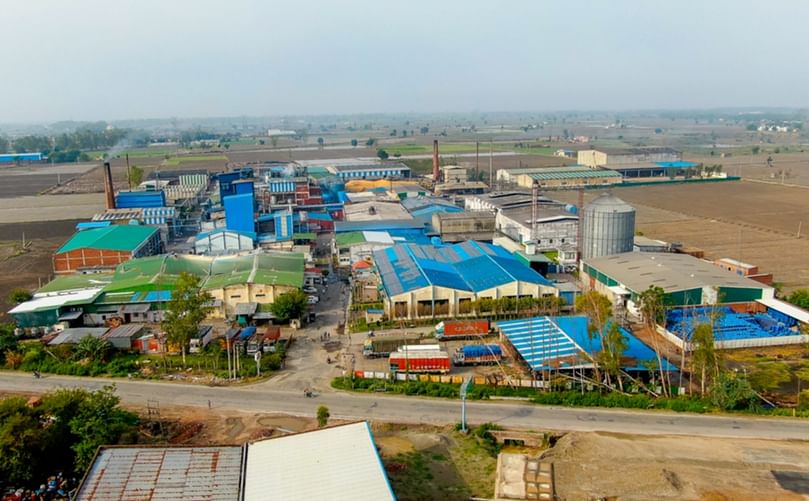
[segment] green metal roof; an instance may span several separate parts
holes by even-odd
[[[293,239],[300,240],[316,240],[317,236],[315,233],[311,232],[301,232],[299,233],[294,233],[292,237]]]
[[[546,180],[556,180],[570,179],[593,178],[622,177],[619,172],[611,170],[601,170],[591,169],[587,167],[579,167],[575,166],[564,170],[560,169],[553,169],[546,172],[534,172],[526,174],[532,178],[539,181]]]
[[[36,293],[51,293],[90,288],[102,287],[110,283],[113,275],[108,273],[103,274],[92,274],[62,275],[58,276],[53,280],[36,291]]]
[[[86,248],[125,251],[133,252],[159,230],[155,227],[134,225],[113,225],[102,228],[95,228],[83,230],[76,233],[58,250],[57,254],[63,253],[78,249]]]
[[[336,234],[335,239],[337,247],[348,246],[358,244],[366,242],[363,232],[356,231],[358,232],[350,232],[340,233]]]

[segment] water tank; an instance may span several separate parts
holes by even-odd
[[[635,231],[635,209],[611,194],[603,194],[591,202],[585,205],[581,213],[582,235],[582,242],[581,247],[583,259],[617,254],[632,251]]]

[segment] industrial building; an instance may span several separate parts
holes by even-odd
[[[409,220],[414,218],[399,202],[371,201],[349,204],[344,207],[344,216],[345,220],[350,222],[357,221],[373,221],[396,220]]]
[[[367,422],[358,422],[251,442],[242,446],[123,446],[103,447],[98,451],[75,496],[75,501],[97,501],[143,499],[146,494],[149,499],[231,501],[247,501],[271,499],[288,500],[382,501],[395,499]]]
[[[614,304],[624,307],[633,315],[638,316],[637,296],[652,286],[662,288],[666,295],[666,304],[672,306],[694,306],[707,304],[751,302],[774,299],[774,289],[763,284],[721,268],[712,263],[684,254],[664,253],[628,252],[604,257],[583,258],[581,265],[581,279],[586,288],[598,291],[610,297]]]
[[[383,285],[385,311],[388,318],[427,318],[457,316],[472,313],[464,304],[483,299],[555,296],[559,294],[551,283],[535,271],[519,262],[507,251],[499,247],[479,242],[468,241],[458,244],[445,246],[402,244],[374,252],[373,257]]]
[[[344,180],[359,179],[411,178],[411,169],[406,165],[400,162],[392,161],[387,162],[365,161],[354,159],[341,161],[331,160],[324,160],[318,161],[319,164],[326,165],[328,172]]]
[[[53,267],[56,274],[105,270],[112,270],[118,265],[131,259],[156,255],[163,251],[163,244],[158,228],[138,225],[111,225],[106,227],[94,228],[78,231],[53,254]]]
[[[220,228],[207,232],[202,232],[197,235],[194,244],[194,253],[200,255],[217,255],[234,254],[252,251],[255,247],[256,234],[231,230],[224,228]]]
[[[460,242],[469,240],[482,241],[492,241],[495,231],[495,216],[492,212],[482,211],[471,212],[455,211],[449,212],[437,211],[432,216],[431,223],[433,231],[446,243]]]
[[[0,164],[27,163],[38,162],[42,162],[46,160],[42,153],[37,152],[35,153],[12,153],[0,154]]]
[[[578,215],[563,206],[556,206],[542,205],[535,209],[529,206],[506,209],[497,212],[496,221],[497,231],[507,236],[517,243],[527,246],[533,246],[539,251],[551,251],[565,245],[576,246],[579,220]]]
[[[658,162],[677,162],[682,161],[682,153],[670,147],[651,147],[649,148],[609,148],[589,149],[579,150],[577,154],[577,163],[591,168],[606,167],[612,169],[617,165],[623,166],[636,165],[645,165],[654,164]]]
[[[209,292],[214,299],[211,316],[224,317],[233,315],[238,305],[243,303],[270,304],[280,294],[302,288],[304,281],[304,254],[291,252],[263,252],[247,255],[217,257],[167,254],[131,260],[119,265],[114,274],[100,273],[60,276],[35,292],[31,300],[20,304],[8,311],[20,328],[49,327],[61,322],[90,326],[101,325],[114,318],[121,320],[159,322],[180,273],[185,272],[199,277],[201,288]]]
[[[624,181],[621,173],[614,170],[602,169],[597,170],[581,165],[556,167],[512,169],[499,169],[497,175],[499,181],[511,183],[524,188],[531,188],[534,182],[539,182],[543,189],[589,187],[594,186],[618,184]]]
[[[582,220],[582,231],[581,258],[586,259],[633,251],[635,231],[635,209],[611,194],[603,194],[585,205],[581,212]]]
[[[593,368],[593,360],[602,349],[600,336],[598,332],[591,335],[588,331],[588,318],[584,316],[553,317],[542,316],[530,318],[497,322],[501,343],[508,353],[534,374],[537,379],[543,378],[543,373],[553,371],[569,371],[588,370]],[[621,332],[627,343],[627,348],[621,358],[623,372],[647,372],[646,363],[652,361],[657,362],[656,354],[626,329],[621,328]],[[664,370],[676,370],[675,366],[664,360]]]
[[[373,252],[392,246],[396,243],[393,237],[387,231],[356,231],[336,234],[332,243],[333,247],[332,252],[336,258],[339,266],[348,266],[371,259]]]

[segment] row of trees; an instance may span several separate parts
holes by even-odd
[[[113,128],[103,130],[81,129],[68,133],[62,133],[54,136],[40,135],[30,135],[12,139],[0,137],[0,153],[29,153],[42,152],[47,155],[52,153],[63,154],[75,151],[108,149],[123,142],[133,146],[146,146],[150,139],[148,134],[143,131]]]
[[[107,386],[100,390],[91,392],[81,389],[60,389],[43,395],[38,405],[29,405],[24,397],[12,397],[0,400],[0,477],[13,485],[30,485],[58,472],[81,476],[92,460],[99,446],[120,443],[132,443],[137,441],[137,416],[120,408],[114,386]]]

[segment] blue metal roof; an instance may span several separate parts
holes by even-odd
[[[534,371],[551,368],[560,369],[579,367],[592,367],[591,354],[601,350],[600,336],[596,333],[591,340],[587,332],[588,320],[586,316],[569,316],[567,317],[538,317],[508,321],[498,322],[497,326]],[[627,348],[623,355],[623,369],[627,371],[646,371],[642,361],[656,360],[655,353],[627,330],[621,327],[621,332],[627,340]],[[678,370],[675,366],[664,360],[664,370]]]
[[[388,220],[366,221],[339,221],[335,222],[335,232],[362,231],[387,231],[397,229],[413,229],[424,230],[424,224],[420,221],[400,219],[402,220]]]
[[[693,162],[683,161],[671,161],[669,162],[657,162],[656,165],[667,168],[688,168],[695,167],[699,164]]]
[[[527,267],[515,259],[506,251],[486,243],[472,242],[464,242],[459,244],[444,246],[408,244],[401,244],[374,252],[374,259],[381,276],[384,288],[392,296],[432,285],[473,292],[478,292],[516,281],[552,286],[551,282],[532,269]]]
[[[307,218],[313,220],[315,220],[332,221],[333,219],[331,215],[327,213],[308,212],[307,214]]]

